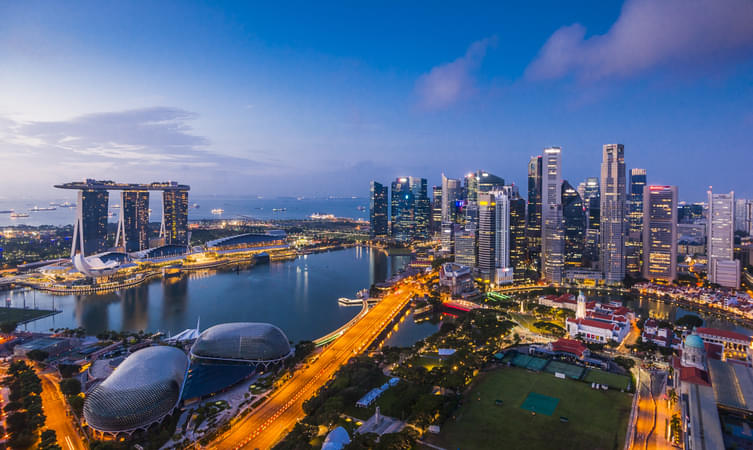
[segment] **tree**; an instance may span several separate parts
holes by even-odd
[[[677,319],[675,323],[679,326],[693,329],[691,328],[699,327],[703,324],[703,320],[699,317],[695,315],[691,314],[687,314]]]
[[[36,349],[35,349],[28,352],[27,352],[26,356],[30,359],[34,361],[41,362],[47,359],[49,355],[49,353],[42,350]]]
[[[57,439],[55,430],[46,429],[41,433],[40,438],[40,442],[38,448],[40,450],[61,450],[61,447],[57,443]]]
[[[75,396],[81,392],[81,385],[80,381],[76,378],[65,378],[60,383],[60,388],[62,393],[67,396]]]
[[[4,322],[0,323],[0,331],[6,334],[9,334],[13,332],[17,327],[18,326],[17,322],[11,321],[6,321],[8,322]]]

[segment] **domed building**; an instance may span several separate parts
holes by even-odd
[[[232,363],[259,365],[267,366],[281,361],[292,355],[293,351],[286,335],[276,326],[266,323],[239,322],[237,323],[226,323],[213,326],[202,332],[192,347],[190,352],[192,360],[204,363],[218,362],[223,364]]]
[[[696,334],[690,334],[684,340],[682,348],[682,367],[693,367],[703,371],[707,371],[706,360],[706,352],[703,340]]]
[[[129,356],[114,370],[112,374],[88,393],[84,404],[83,413],[88,426],[100,433],[114,435],[121,433],[129,434],[138,430],[146,430],[152,425],[160,422],[177,407],[180,401],[189,364],[186,354],[178,348],[166,346],[153,346],[137,351]]]

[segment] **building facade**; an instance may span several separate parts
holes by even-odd
[[[561,147],[551,147],[544,150],[542,165],[543,174],[542,179],[542,277],[548,281],[558,283],[562,281],[564,265],[564,238],[561,193],[562,180],[561,175]]]
[[[149,247],[149,192],[145,190],[132,191],[130,190],[125,190],[121,192],[121,205],[115,244],[116,247],[122,246],[126,252],[132,252],[144,250]]]
[[[739,287],[740,279],[739,261],[734,261],[734,215],[735,199],[734,192],[714,194],[710,188],[708,192],[707,241],[708,273],[708,279],[711,283],[715,283],[725,287],[735,288]]]
[[[173,189],[163,191],[161,236],[164,240],[164,245],[173,245],[186,246],[189,244],[188,239],[188,191],[181,189]]]
[[[603,158],[601,168],[601,186],[600,193],[601,197],[600,220],[600,265],[606,283],[619,283],[625,278],[625,221],[626,199],[624,148],[623,144],[608,144],[603,146]]]
[[[660,279],[671,282],[677,278],[677,213],[678,191],[677,186],[645,186],[642,198],[644,202],[643,221],[643,278],[650,280]]]
[[[567,181],[563,181],[562,186],[562,205],[563,215],[564,241],[564,263],[566,267],[581,267],[584,253],[587,224],[587,218],[583,200],[580,195]]]
[[[540,270],[541,266],[540,262],[541,242],[542,218],[542,156],[532,156],[528,165],[528,189],[527,222],[526,232],[528,243],[528,257],[531,264],[536,270]]]
[[[499,282],[500,276],[497,275],[499,270],[510,268],[509,256],[510,252],[510,211],[509,196],[507,192],[494,190],[489,192],[479,192],[478,196],[479,212],[478,253],[478,269],[485,278],[496,283]]]
[[[370,234],[372,238],[383,238],[389,236],[388,215],[388,188],[373,180],[370,184],[369,217],[370,223]]]
[[[88,256],[105,251],[107,248],[107,230],[109,193],[107,190],[91,189],[83,189],[78,191],[77,214],[77,218],[74,227],[74,231],[71,254],[72,259],[77,254]]]
[[[630,172],[630,190],[627,199],[627,210],[628,232],[626,243],[626,272],[631,275],[636,275],[642,273],[642,251],[643,247],[642,243],[643,205],[643,189],[646,185],[646,169],[633,168]]]

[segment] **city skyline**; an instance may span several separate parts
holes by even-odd
[[[217,9],[200,5],[170,5],[124,5],[23,3],[0,6],[0,51],[6,70],[0,77],[0,156],[13,168],[0,182],[0,197],[23,194],[37,198],[53,195],[51,185],[68,179],[106,178],[115,171],[133,180],[166,179],[190,180],[197,194],[224,194],[241,190],[251,195],[367,195],[359,178],[388,180],[405,173],[426,177],[429,185],[439,185],[441,173],[458,178],[480,166],[521,187],[526,183],[525,163],[545,147],[563,147],[563,177],[574,185],[599,172],[601,145],[620,141],[629,151],[625,168],[646,167],[652,183],[681,186],[681,201],[702,201],[708,185],[750,199],[753,189],[745,178],[745,146],[752,136],[753,6],[744,1],[699,1],[675,15],[676,1],[652,9],[651,2],[633,0],[574,9],[554,3],[523,6],[472,6],[457,15],[443,9],[402,8],[398,14],[325,6],[291,17],[264,5]],[[625,41],[624,36],[638,30],[643,39]]]

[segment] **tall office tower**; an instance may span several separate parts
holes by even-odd
[[[455,249],[455,237],[456,233],[460,231],[460,225],[453,223],[443,223],[441,226],[440,241],[441,247],[441,251],[450,254],[454,253]]]
[[[160,234],[166,245],[188,246],[188,238],[188,191],[181,189],[169,189],[163,191],[162,216],[162,222]]]
[[[527,228],[526,232],[528,241],[528,258],[534,268],[538,271],[541,269],[540,252],[541,254],[542,204],[542,156],[532,156],[528,165],[528,194],[527,217]]]
[[[641,274],[642,258],[641,256],[643,247],[642,241],[643,205],[643,194],[646,183],[646,170],[635,168],[630,170],[630,186],[629,194],[627,198],[627,214],[628,228],[626,244],[626,273],[633,275]]]
[[[478,192],[489,192],[497,190],[503,189],[505,185],[504,179],[495,175],[489,173],[485,171],[479,170],[476,173],[476,177],[478,181],[477,185],[478,187]]]
[[[714,194],[710,188],[708,194],[707,241],[708,273],[708,278],[711,283],[715,283],[725,287],[738,288],[740,283],[740,261],[733,259],[734,251],[734,208],[735,204],[734,191],[724,194]]]
[[[606,283],[614,283],[621,282],[625,276],[625,220],[626,198],[624,148],[623,144],[608,144],[603,146],[603,159],[601,169],[601,204],[600,213],[601,217],[600,232],[600,264]]]
[[[414,195],[412,191],[408,177],[402,177],[392,182],[391,191],[391,236],[395,239],[401,241],[407,241],[411,239],[415,231],[414,210]]]
[[[643,212],[643,236],[642,240],[643,250],[643,277],[650,280],[662,279],[668,281],[674,281],[677,276],[677,213],[678,191],[677,186],[644,186],[644,191],[642,197],[644,203]]]
[[[478,189],[478,179],[473,172],[466,175],[464,179],[464,185],[465,199],[466,203],[476,202],[476,196]]]
[[[585,181],[583,198],[587,212],[587,221],[586,244],[584,252],[584,258],[592,268],[599,261],[599,245],[600,241],[599,237],[600,217],[600,185],[598,177],[590,177]]]
[[[388,215],[388,188],[375,181],[371,181],[370,186],[369,216],[370,222],[370,234],[372,238],[381,238],[389,236]]]
[[[109,194],[107,190],[95,189],[82,189],[78,191],[77,214],[72,242],[71,258],[80,253],[84,256],[88,256],[105,251],[107,247],[106,243],[107,233],[108,205]]]
[[[442,178],[442,192],[441,219],[442,223],[458,222],[458,203],[461,199],[462,193],[462,187],[461,180],[448,178],[443,173]]]
[[[743,199],[735,199],[735,231],[739,231],[743,232],[748,233],[749,228],[746,217],[747,211],[747,205],[749,202],[749,200]]]
[[[746,213],[747,233],[752,236],[753,236],[753,200],[749,200],[746,205]]]
[[[512,195],[510,199],[510,264],[513,269],[514,280],[523,280],[526,276],[527,241],[526,232],[526,203],[525,199],[521,197],[517,189],[517,186],[513,186]]]
[[[479,211],[478,204],[478,194],[484,192],[489,192],[493,190],[498,190],[504,188],[504,179],[489,173],[482,170],[477,170],[476,172],[466,175],[465,182],[466,199],[465,200],[465,216],[464,221],[467,228],[478,229],[478,215]]]
[[[432,235],[438,234],[441,230],[442,216],[442,186],[433,186],[432,191],[431,209],[432,209],[431,215],[430,228]]]
[[[121,192],[121,207],[115,243],[115,247],[122,246],[126,252],[131,252],[143,250],[149,248],[149,191],[143,190],[125,190]]]
[[[681,202],[678,208],[678,222],[681,223],[691,224],[696,223],[704,219],[704,213],[705,205],[701,203],[686,204],[685,202]]]
[[[564,264],[568,267],[580,267],[582,266],[587,226],[587,218],[583,200],[575,189],[567,181],[563,181],[562,186],[562,207],[564,234]]]
[[[478,249],[478,268],[485,278],[497,283],[503,280],[504,274],[510,272],[509,254],[510,250],[510,212],[509,195],[506,191],[478,192],[479,216]]]
[[[455,238],[455,252],[454,261],[459,264],[472,268],[476,267],[477,256],[476,247],[476,234],[475,230],[461,229],[458,232],[456,229]]]
[[[564,237],[561,194],[562,179],[561,174],[561,149],[557,147],[551,147],[544,150],[542,165],[542,246],[541,250],[542,272],[543,278],[554,283],[559,283],[562,279],[564,264]]]
[[[409,177],[411,191],[413,192],[415,212],[414,214],[415,226],[415,230],[414,239],[428,239],[430,235],[431,207],[431,200],[429,199],[427,181],[425,178]]]

